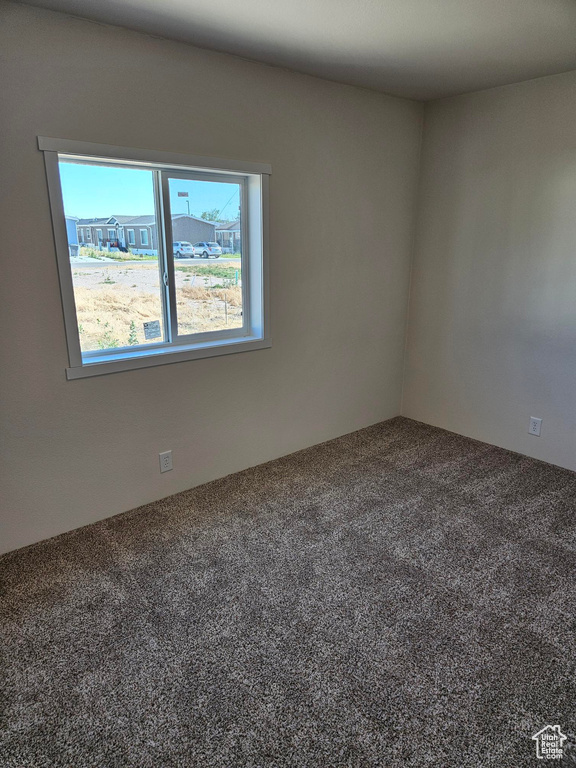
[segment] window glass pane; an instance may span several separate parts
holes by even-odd
[[[158,343],[165,339],[162,295],[163,291],[158,260],[158,231],[152,171],[75,162],[60,159],[59,165],[80,341],[82,352]],[[136,248],[133,229],[127,228],[131,224],[145,226],[149,237],[145,248]],[[86,238],[79,237],[80,226],[85,230]],[[95,238],[90,242],[89,230],[95,233]]]
[[[242,286],[242,246],[240,234],[242,187],[240,183],[177,178],[169,178],[169,187],[174,263],[178,335],[243,328]]]

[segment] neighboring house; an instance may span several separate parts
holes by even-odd
[[[157,243],[155,215],[132,216],[119,215],[105,218],[79,219],[77,224],[79,244],[99,248],[114,249],[120,247],[125,247],[139,254],[157,255]]]
[[[158,241],[156,229],[156,218],[153,214],[138,216],[116,215],[105,218],[79,219],[77,223],[78,238],[79,244],[99,248],[114,249],[120,247],[124,247],[137,254],[158,255]],[[172,217],[173,240],[195,242],[200,240],[215,241],[215,224],[196,217],[185,214],[177,214]]]
[[[92,218],[90,219],[78,219],[77,223],[78,239],[80,245],[98,246],[99,242],[98,237],[98,232],[103,239],[103,234],[104,228],[109,218]]]
[[[216,241],[216,227],[214,222],[210,222],[187,214],[174,214],[172,217],[172,238],[174,242],[179,241],[189,241],[193,246],[196,241]]]
[[[78,255],[79,246],[78,241],[78,235],[77,226],[78,218],[70,216],[65,216],[66,227],[69,251],[70,258],[72,258]]]
[[[158,241],[156,229],[156,219],[154,215],[143,215],[141,216],[120,216],[114,217],[121,226],[121,242],[123,246],[128,248],[132,251],[141,254],[157,255],[158,251]]]
[[[240,220],[232,222],[221,222],[216,224],[216,240],[221,247],[224,253],[241,253],[241,231]]]

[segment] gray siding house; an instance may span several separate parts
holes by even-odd
[[[172,236],[173,242],[182,241],[189,241],[193,246],[195,242],[202,241],[211,241],[216,242],[216,226],[214,222],[209,222],[203,219],[185,214],[177,214],[172,216]]]

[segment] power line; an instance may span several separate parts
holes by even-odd
[[[238,191],[234,191],[232,195],[224,207],[220,210],[220,214],[222,214],[227,207],[235,196],[238,194]]]

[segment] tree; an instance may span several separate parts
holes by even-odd
[[[201,213],[201,218],[207,221],[218,221],[219,219],[220,209],[213,209],[210,211],[205,211]]]

